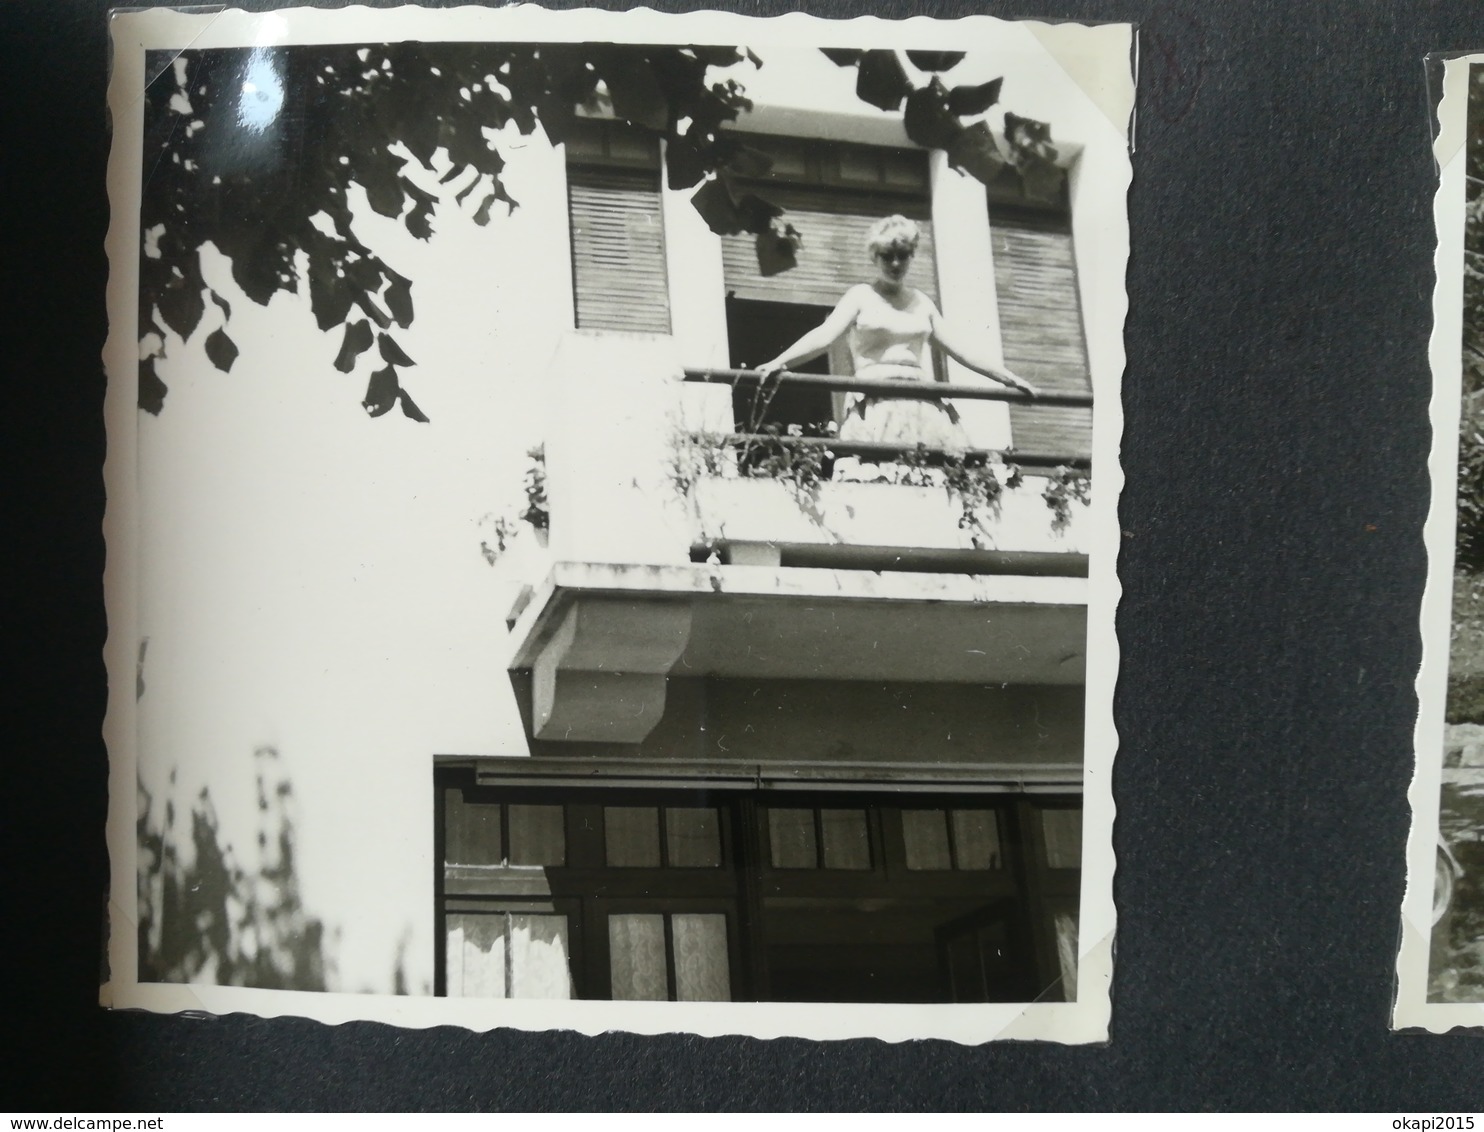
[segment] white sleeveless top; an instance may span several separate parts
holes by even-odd
[[[931,333],[932,302],[919,291],[913,290],[905,308],[896,308],[872,288],[868,287],[848,335],[848,343],[857,376],[876,378],[899,378],[931,380],[931,372],[928,353],[928,340]]]

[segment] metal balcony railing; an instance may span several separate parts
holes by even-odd
[[[1009,387],[969,385],[958,383],[887,380],[800,373],[785,371],[765,380],[754,370],[686,368],[683,379],[688,382],[762,387],[765,382],[836,393],[857,392],[883,397],[929,400],[957,399],[999,401],[1025,405],[1092,408],[1092,395],[1045,392],[1033,397]],[[826,447],[837,456],[854,456],[873,461],[889,460],[915,453],[918,446],[875,442],[845,441],[832,437],[789,436],[746,432],[728,433],[728,440],[740,447],[763,443],[784,443],[799,446]],[[970,449],[958,454],[965,459],[1006,457],[1022,468],[1091,468],[1090,458],[1073,454],[1016,450]]]

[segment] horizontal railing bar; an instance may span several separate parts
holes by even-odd
[[[958,383],[859,378],[783,371],[779,376],[788,386],[814,388],[837,392],[860,392],[905,399],[955,399],[1001,401],[1018,404],[1086,408],[1092,408],[1093,398],[1088,394],[1042,392],[1033,397],[1006,386],[983,386]],[[735,385],[756,384],[763,380],[755,370],[686,368],[683,375],[686,381]]]
[[[774,443],[827,448],[836,456],[854,456],[873,460],[894,459],[917,453],[917,447],[883,442],[845,441],[830,437],[811,437],[753,433],[726,433],[718,437],[734,447],[763,446]],[[1064,454],[1010,451],[993,449],[972,448],[952,453],[962,459],[1003,459],[1022,468],[1046,468],[1067,467],[1086,470],[1091,468],[1091,458]],[[930,459],[948,454],[944,449],[927,447],[924,454]],[[692,439],[704,439],[697,435]]]

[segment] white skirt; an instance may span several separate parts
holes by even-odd
[[[969,441],[956,412],[952,407],[936,400],[870,397],[859,399],[848,411],[838,433],[840,441],[892,444],[910,450],[921,444],[931,449],[961,454],[969,447]],[[892,462],[879,464],[853,456],[842,456],[835,461],[833,478],[838,481],[897,482],[903,466]]]

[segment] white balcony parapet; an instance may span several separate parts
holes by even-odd
[[[1027,573],[1036,573],[1047,557],[1085,556],[1088,542],[1084,508],[1077,508],[1065,530],[1057,531],[1035,476],[1020,488],[1006,489],[983,524],[964,523],[962,505],[941,487],[855,482],[821,483],[805,508],[786,484],[768,479],[714,477],[697,480],[691,491],[698,546],[771,546],[781,562],[783,550],[826,547],[854,548],[878,570],[888,564],[905,565],[938,551],[964,555],[967,567],[991,553],[1019,563]]]

